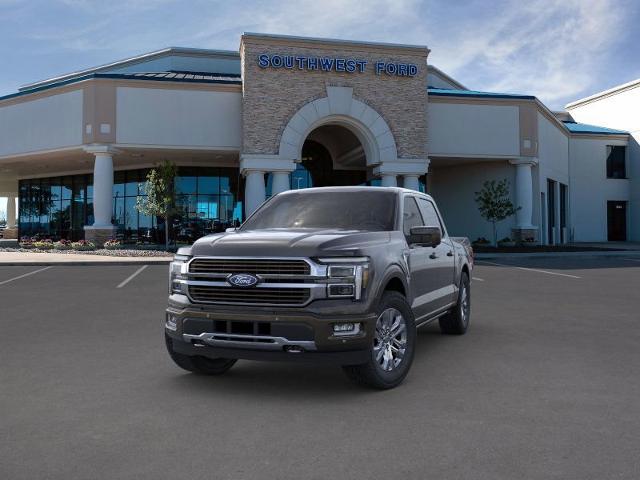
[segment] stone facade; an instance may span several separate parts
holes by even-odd
[[[389,125],[395,140],[399,159],[427,159],[426,131],[427,125],[427,58],[429,50],[425,47],[396,46],[349,42],[324,41],[311,39],[283,38],[248,34],[242,37],[241,52],[243,83],[243,114],[242,123],[243,133],[242,154],[277,155],[282,134],[290,118],[304,105],[314,100],[326,97],[328,86],[349,87],[353,89],[353,98],[364,103],[379,113]],[[348,73],[280,68],[261,68],[258,63],[258,56],[263,53],[312,57],[353,58],[363,59],[369,63],[363,73]],[[390,76],[384,73],[375,74],[374,64],[378,61],[413,64],[418,66],[416,76]]]
[[[115,227],[111,228],[96,228],[88,226],[84,230],[85,236],[85,240],[93,242],[97,247],[102,247],[106,241],[115,237]]]

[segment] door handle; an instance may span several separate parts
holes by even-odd
[[[453,251],[449,250],[451,251],[448,251],[447,256],[452,257],[453,255]]]
[[[437,257],[436,253],[434,252],[430,254],[429,257],[431,259],[436,259]]]

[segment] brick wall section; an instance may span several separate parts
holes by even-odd
[[[391,49],[387,47],[377,50],[373,47],[350,43],[340,44],[321,44],[296,41],[295,46],[254,37],[243,37],[241,48],[243,80],[243,137],[242,152],[248,154],[277,154],[282,133],[293,114],[308,102],[327,96],[326,86],[342,86],[353,87],[353,97],[364,102],[379,113],[389,125],[396,142],[399,158],[427,159],[427,116],[427,50],[420,51],[399,47]],[[279,68],[262,68],[258,66],[258,54],[272,54],[363,59],[368,61],[365,73],[342,73]],[[400,77],[375,74],[375,61],[417,64],[419,73],[413,77]]]

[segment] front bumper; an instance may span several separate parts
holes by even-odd
[[[187,355],[198,355],[213,358],[238,358],[258,360],[317,361],[326,363],[351,364],[365,363],[368,357],[375,327],[376,314],[345,315],[333,314],[325,316],[303,311],[277,311],[261,309],[242,310],[234,309],[203,308],[198,305],[184,308],[168,307],[165,334],[172,340],[174,351]],[[334,323],[355,323],[358,330],[352,335],[335,335],[333,329]]]
[[[206,346],[197,346],[167,335],[167,342],[171,342],[171,347],[175,353],[191,356],[202,356],[213,359],[220,358],[238,359],[264,361],[285,361],[289,362],[337,365],[359,365],[367,362],[370,354],[369,350],[329,351],[330,352],[308,351],[294,353],[283,351],[259,350],[244,348],[230,348]]]

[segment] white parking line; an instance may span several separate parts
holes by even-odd
[[[636,262],[640,262],[640,259],[634,258],[624,258],[622,259]]]
[[[121,288],[128,284],[128,283],[144,270],[148,267],[148,265],[144,265],[137,270],[131,275],[121,282],[116,288]]]
[[[530,268],[514,266],[512,265],[502,264],[491,262],[484,260],[478,260],[477,263],[485,263],[490,265],[506,267],[527,271],[542,273],[553,275],[578,279],[582,278],[579,276],[555,272],[544,270]]]
[[[53,267],[52,266],[48,266],[22,275],[0,282],[0,286],[14,281],[20,279],[27,277],[32,275],[49,269]]]
[[[477,281],[484,282],[484,279],[476,277],[472,277],[472,280]]]

